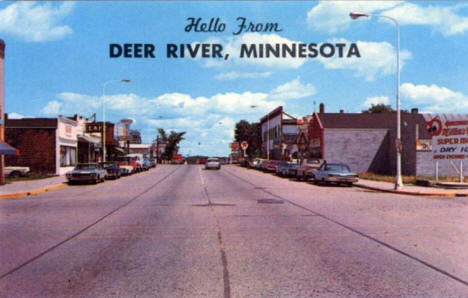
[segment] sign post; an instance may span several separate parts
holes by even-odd
[[[248,147],[248,142],[244,141],[242,141],[241,144],[241,148],[243,149],[244,153],[244,157],[247,157],[246,150]]]

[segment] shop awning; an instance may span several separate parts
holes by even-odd
[[[83,142],[91,143],[96,144],[100,144],[101,141],[99,137],[89,136],[84,135],[82,136],[78,136],[78,141]]]
[[[122,148],[118,147],[114,147],[114,150],[121,153],[125,154],[126,152],[126,150]]]
[[[19,150],[2,141],[0,141],[0,155],[19,155]]]

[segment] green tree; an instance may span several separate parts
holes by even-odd
[[[162,155],[162,159],[169,160],[171,160],[173,155],[178,153],[179,147],[179,143],[183,140],[184,140],[183,136],[184,136],[186,132],[179,132],[171,131],[168,136],[166,132],[163,128],[158,128],[158,136],[157,136],[161,142],[166,144],[164,153]]]
[[[247,141],[249,145],[246,151],[248,156],[251,157],[260,156],[261,139],[259,123],[250,123],[246,120],[242,120],[237,122],[235,126],[234,137],[235,142]]]
[[[366,110],[363,110],[362,113],[391,113],[396,111],[389,105],[381,104],[372,104],[370,108]]]

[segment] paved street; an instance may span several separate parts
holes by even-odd
[[[0,297],[58,296],[181,297],[466,297],[468,292],[468,198],[428,198],[379,193],[353,187],[319,186],[276,177],[272,175],[233,166],[225,166],[219,171],[205,171],[201,166],[183,166],[159,165],[156,169],[102,184],[73,186],[31,197],[0,201]]]

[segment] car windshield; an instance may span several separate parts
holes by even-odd
[[[216,158],[210,158],[206,161],[211,162],[217,162],[220,161]]]
[[[350,170],[348,166],[347,165],[335,164],[330,164],[325,166],[325,170],[329,171],[340,172],[350,172]]]
[[[97,165],[91,164],[81,164],[83,165],[78,165],[74,168],[77,170],[94,170],[98,168]]]
[[[111,168],[115,167],[115,164],[113,163],[104,163],[106,164],[101,164],[102,167],[108,169],[106,168]]]

